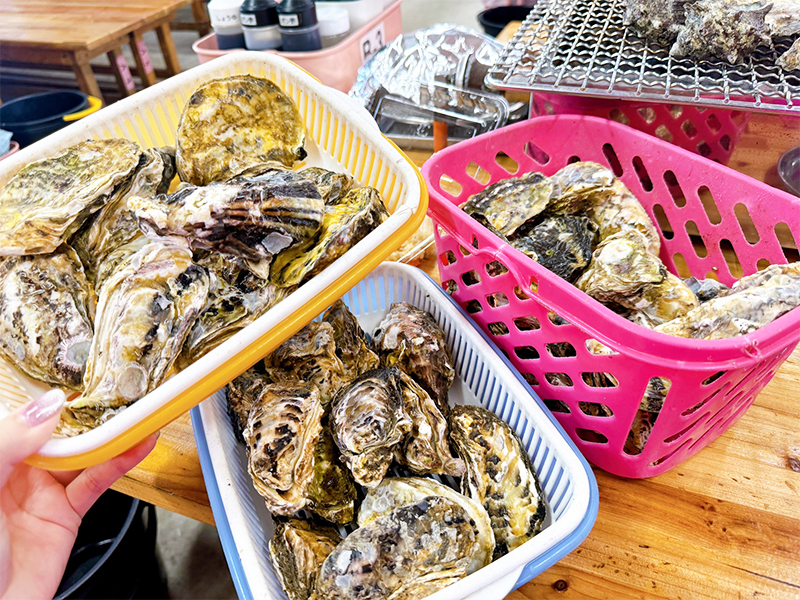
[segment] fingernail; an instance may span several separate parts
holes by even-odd
[[[65,403],[66,399],[64,392],[59,389],[52,389],[44,394],[36,400],[30,403],[23,409],[19,415],[19,419],[30,428],[40,425],[59,412]]]

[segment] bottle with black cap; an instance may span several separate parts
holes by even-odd
[[[321,49],[321,41],[314,0],[283,0],[277,7],[279,25],[282,41],[283,51],[290,52],[315,51]]]
[[[250,50],[264,50],[280,48],[282,42],[278,24],[277,3],[273,0],[244,0],[239,10],[246,48]]]

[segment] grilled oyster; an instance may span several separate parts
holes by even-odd
[[[217,253],[201,253],[196,262],[206,268],[213,277],[213,283],[207,304],[190,331],[176,365],[181,369],[186,367],[218,346],[264,314],[271,308],[290,294],[295,288],[280,288],[269,283],[251,272],[231,257]]]
[[[552,190],[552,185],[549,179],[537,172],[529,172],[517,178],[505,179],[490,185],[467,201],[461,208],[469,215],[481,214],[496,229],[506,235],[511,235],[525,222],[542,213],[548,206]]]
[[[384,221],[390,216],[375,188],[364,187],[352,190],[334,204],[326,206],[320,229],[316,235],[278,255],[274,260],[270,268],[270,281],[276,285],[285,286],[299,285],[308,278],[317,275]]]
[[[647,213],[638,200],[618,178],[612,185],[609,193],[603,195],[601,201],[593,203],[588,210],[588,215],[598,227],[598,234],[601,241],[615,234],[635,229],[644,235],[648,242],[647,248],[655,257],[660,255],[661,241],[658,232]]]
[[[760,45],[769,45],[771,41],[765,19],[772,7],[771,3],[760,1],[745,5],[737,5],[727,0],[700,0],[686,5],[686,15],[685,24],[670,51],[672,57],[686,57],[698,60],[706,60],[716,57],[734,64],[746,58]]]
[[[700,303],[705,302],[716,297],[726,295],[731,290],[726,286],[713,279],[707,279],[699,280],[695,277],[691,277],[683,280],[684,282],[695,295]]]
[[[291,246],[307,240],[318,231],[323,221],[324,204],[316,188],[308,182],[274,185],[267,182],[248,181],[235,183],[220,183],[202,187],[186,185],[171,195],[161,195],[151,198],[131,197],[128,202],[143,232],[150,237],[174,237],[189,243],[193,249],[218,251],[252,261],[267,259]]]
[[[465,460],[467,471],[461,482],[462,493],[483,505],[490,517],[496,541],[493,558],[500,558],[540,532],[546,513],[544,497],[529,457],[516,434],[507,424],[487,410],[476,406],[458,405],[451,410],[449,418],[451,439],[461,457]]]
[[[510,241],[512,246],[526,253],[532,252],[541,265],[568,281],[575,280],[590,263],[596,232],[596,225],[586,216],[563,216],[559,215],[545,219],[524,233],[524,237],[516,237]],[[524,230],[520,228],[517,235]]]
[[[308,600],[316,597],[315,592],[317,577],[323,562],[341,541],[341,537],[335,529],[317,525],[301,519],[294,518],[276,520],[275,530],[269,543],[270,557],[276,572],[289,600]]]
[[[445,578],[455,580],[466,575],[477,545],[469,514],[458,504],[444,497],[428,497],[418,503],[402,506],[354,531],[325,559],[317,580],[317,596],[329,600],[375,600],[387,598],[393,593],[400,593],[407,586],[419,589],[422,583]],[[404,595],[402,597],[421,597]]]
[[[69,241],[80,257],[90,281],[94,281],[99,265],[116,249],[142,235],[135,218],[131,214],[127,205],[128,198],[135,196],[149,196],[166,192],[174,175],[174,158],[166,150],[148,149],[141,154],[138,166],[130,187],[125,193],[118,194],[90,219],[86,221],[82,227]]]
[[[616,179],[611,171],[598,163],[583,161],[569,164],[553,175],[550,180],[552,190],[548,205],[548,212],[558,214],[570,214],[583,211],[592,205],[603,201],[615,193],[614,186]]]
[[[0,355],[28,376],[53,385],[78,390],[83,390],[82,377],[93,335],[94,295],[75,252],[63,244],[54,254],[20,257],[8,257],[0,260]]]
[[[309,503],[307,507],[312,512],[329,521],[343,525],[352,522],[354,515],[354,506],[357,495],[356,489],[348,470],[340,464],[339,452],[332,437],[326,416],[324,417],[322,431],[314,452],[314,473],[307,492]]]
[[[383,368],[367,372],[339,391],[332,401],[329,418],[333,438],[342,455],[342,461],[350,470],[356,482],[366,487],[374,487],[380,483],[392,462],[395,448],[412,428],[412,421],[405,412],[403,392],[400,386],[399,370],[395,368]]]
[[[627,0],[624,24],[631,27],[641,36],[651,41],[661,44],[668,44],[674,42],[685,21],[685,5],[688,0]]]
[[[383,364],[389,366],[395,365],[413,378],[427,391],[437,404],[442,414],[446,415],[448,410],[448,393],[455,375],[449,351],[444,334],[430,314],[404,302],[393,304],[373,334],[373,339]]]
[[[52,253],[78,229],[89,216],[101,208],[113,196],[130,185],[130,179],[139,162],[140,149],[134,142],[118,139],[85,141],[71,147],[54,157],[33,162],[19,171],[0,192],[0,255],[22,255]]]
[[[271,381],[289,384],[303,382],[315,385],[319,390],[322,403],[326,406],[343,384],[342,378],[344,369],[341,361],[336,354],[335,333],[332,325],[327,322],[312,322],[276,349],[263,360],[265,369]]]
[[[470,498],[432,479],[410,477],[408,478],[386,478],[375,488],[369,490],[359,509],[358,525],[362,527],[401,506],[421,502],[428,496],[443,497],[458,504],[465,510],[473,524],[473,528],[477,542],[476,551],[467,570],[467,574],[471,574],[490,563],[495,545],[494,535],[489,517],[482,505]]]
[[[246,426],[251,408],[255,404],[268,381],[264,374],[258,372],[255,368],[251,368],[230,382],[226,388],[227,410],[236,438],[244,442],[243,432]]]
[[[380,363],[379,357],[373,350],[370,342],[356,319],[346,306],[341,300],[337,300],[324,314],[323,320],[331,324],[334,331],[335,350],[337,357],[341,360],[343,369],[343,382],[350,382],[365,372],[377,368]]]
[[[85,390],[83,396],[67,403],[62,420],[62,429],[68,433],[77,433],[100,424],[124,407],[134,402],[160,385],[169,371],[190,329],[206,302],[209,284],[208,272],[193,263],[191,254],[187,249],[152,241],[130,257],[100,288],[95,325],[95,331],[84,376]]]
[[[180,179],[199,186],[231,178],[254,164],[275,161],[289,167],[306,156],[303,146],[305,139],[305,128],[295,103],[271,81],[246,74],[210,81],[196,90],[185,107],[178,126],[176,160]]]
[[[315,386],[291,387],[280,384],[269,384],[264,387],[249,413],[246,427],[243,433],[248,453],[248,469],[256,490],[265,500],[268,509],[274,514],[284,516],[293,515],[308,504],[307,491],[314,473],[314,453],[322,428],[321,422],[323,410],[319,397],[319,392]]]

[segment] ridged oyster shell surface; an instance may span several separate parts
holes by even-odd
[[[130,183],[130,179],[139,162],[141,151],[136,143],[119,139],[85,141],[68,148],[56,156],[36,161],[21,169],[0,191],[0,255],[44,254],[53,252],[76,231],[89,216],[104,206],[112,196]]]
[[[177,132],[177,169],[181,180],[197,185],[206,185],[212,182],[230,179],[256,164],[276,161],[288,167],[304,157],[305,128],[298,110],[291,98],[269,80],[248,75],[238,75],[211,81],[199,87],[192,95],[182,113]]]

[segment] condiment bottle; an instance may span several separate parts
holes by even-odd
[[[350,20],[348,11],[344,8],[329,4],[317,6],[317,14],[320,30],[321,43],[323,48],[327,48],[335,45],[347,38],[350,31]]]
[[[283,51],[290,52],[313,51],[321,49],[321,41],[314,0],[283,0],[277,7],[279,25],[282,41]]]
[[[208,9],[211,25],[215,33],[219,50],[224,50],[245,47],[245,42],[240,20],[239,11],[242,0],[211,0],[208,5]]]
[[[281,37],[278,24],[277,4],[272,0],[244,0],[239,10],[246,48],[252,50],[260,50],[275,49],[281,46]]]

